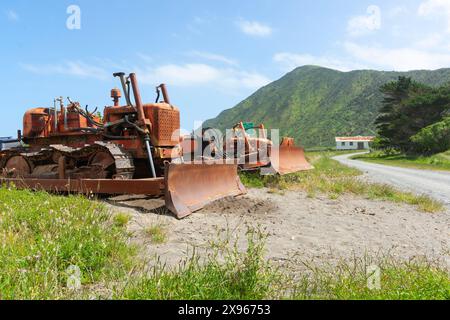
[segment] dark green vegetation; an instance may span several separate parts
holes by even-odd
[[[450,151],[429,156],[423,156],[407,155],[396,153],[393,154],[380,151],[375,151],[370,153],[354,156],[351,158],[367,161],[388,165],[403,167],[420,169],[437,170],[450,171]]]
[[[416,153],[425,154],[431,154],[443,151],[450,150],[450,116],[446,116],[443,120],[430,125],[422,129],[415,135],[411,137],[413,149]]]
[[[377,263],[381,269],[381,289],[369,290],[367,286],[366,259],[340,263],[336,268],[311,266],[308,275],[296,280],[264,259],[264,247],[266,235],[256,229],[249,229],[247,247],[241,251],[232,241],[212,242],[210,256],[201,258],[196,254],[174,269],[169,270],[160,264],[153,268],[148,268],[148,262],[138,258],[136,249],[127,243],[127,234],[124,228],[129,220],[129,216],[122,214],[110,215],[102,204],[79,197],[62,197],[4,188],[0,188],[0,299],[76,299],[99,298],[132,299],[268,299],[279,298],[312,299],[450,299],[448,271],[436,264],[421,262],[398,262],[390,257]],[[82,286],[76,290],[68,289],[67,280],[73,273],[67,272],[70,265],[79,266]]]
[[[378,199],[414,205],[424,212],[438,212],[443,210],[443,204],[427,196],[400,191],[391,186],[382,184],[368,183],[357,178],[362,174],[359,170],[345,166],[330,158],[341,152],[310,152],[306,154],[309,162],[313,164],[316,169],[309,171],[296,173],[284,176],[266,176],[262,177],[256,173],[241,173],[241,180],[246,186],[259,188],[264,187],[271,188],[273,192],[279,192],[283,190],[303,190],[307,192],[310,197],[314,197],[318,193],[327,194],[330,198],[335,199],[344,194],[350,194],[361,195],[369,199]]]
[[[376,128],[374,123],[383,100],[383,95],[379,88],[389,82],[397,80],[399,76],[410,77],[414,80],[432,86],[440,86],[450,81],[450,69],[444,69],[433,71],[383,72],[366,70],[347,72],[342,72],[314,66],[306,66],[298,68],[276,81],[262,88],[233,108],[222,112],[217,118],[206,121],[204,126],[215,127],[223,130],[230,127],[239,121],[246,121],[265,124],[267,128],[277,128],[281,130],[281,135],[295,137],[300,145],[308,147],[327,146],[335,146],[334,137],[344,135],[375,135]]]
[[[381,92],[384,94],[383,105],[380,110],[380,114],[376,121],[378,132],[378,137],[374,147],[389,151],[393,150],[408,154],[419,154],[428,155],[446,151],[450,148],[450,86],[448,85],[434,88],[424,84],[414,81],[410,78],[404,77],[400,77],[397,81],[393,81],[386,84],[381,87]]]

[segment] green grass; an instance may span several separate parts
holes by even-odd
[[[308,159],[316,169],[283,176],[261,176],[257,173],[242,172],[240,175],[242,182],[249,187],[259,188],[266,187],[270,189],[293,190],[302,190],[307,192],[308,196],[314,197],[320,194],[326,194],[332,199],[336,199],[345,194],[352,194],[364,196],[369,199],[377,199],[409,204],[413,205],[422,211],[427,212],[438,212],[443,210],[443,204],[425,195],[417,195],[412,193],[400,191],[389,185],[370,183],[365,182],[357,178],[362,174],[359,170],[343,165],[331,158],[341,152],[316,152],[307,154]]]
[[[113,216],[113,219],[115,226],[120,227],[124,227],[127,225],[131,218],[130,215],[123,213],[117,213],[117,214]]]
[[[245,250],[240,252],[235,245],[229,246],[223,243],[212,243],[211,251],[206,259],[202,259],[195,252],[192,257],[184,262],[177,268],[167,270],[163,267],[152,269],[147,276],[134,278],[117,298],[134,299],[210,299],[214,300],[223,299],[227,300],[234,299],[240,300],[274,298],[279,297],[282,291],[280,285],[287,284],[285,276],[267,262],[264,258],[264,241],[259,231],[252,230],[248,231],[248,244]]]
[[[369,264],[366,257],[349,261],[342,261],[336,266],[308,266],[308,272],[299,279],[287,274],[264,259],[264,249],[265,237],[259,231],[249,230],[247,249],[238,250],[236,246],[227,249],[222,246],[217,246],[204,262],[196,254],[176,269],[166,270],[164,267],[153,269],[145,277],[139,276],[130,280],[125,288],[121,289],[115,298],[126,299],[204,299],[223,300],[236,299],[240,300],[257,299],[295,299],[299,300],[322,299],[394,299],[412,300],[437,299],[448,300],[450,296],[450,284],[447,270],[439,265],[423,261],[399,262],[392,258],[384,258]],[[371,274],[366,267],[375,264],[380,270],[380,287],[370,289],[368,285]]]
[[[157,244],[161,244],[166,242],[167,238],[167,233],[163,225],[157,224],[150,226],[145,229],[146,234],[150,237],[152,243]]]
[[[386,154],[382,152],[377,151],[366,154],[354,156],[353,159],[363,160],[365,161],[388,165],[395,166],[410,168],[421,169],[435,170],[446,171],[450,171],[450,151],[431,156],[410,156],[402,154]]]
[[[381,264],[381,290],[373,291],[367,289],[367,275],[365,271],[365,262],[359,260],[352,264],[344,262],[331,270],[323,267],[311,266],[308,275],[297,279],[265,260],[265,235],[258,229],[249,229],[247,233],[247,244],[244,248],[237,247],[238,239],[210,242],[210,254],[206,257],[195,253],[176,268],[168,269],[162,263],[150,268],[147,260],[137,257],[135,247],[131,246],[124,227],[130,218],[125,214],[110,215],[101,203],[93,202],[81,197],[70,196],[66,197],[53,196],[43,192],[20,191],[0,187],[0,299],[85,299],[93,297],[120,299],[341,299],[449,299],[449,284],[448,271],[436,265],[420,263],[401,263],[394,260]],[[70,266],[77,266],[81,272],[81,288],[72,291],[67,287]]]
[[[351,261],[341,261],[337,266],[329,267],[311,267],[312,275],[303,277],[296,285],[293,298],[298,299],[368,300],[450,300],[450,281],[447,270],[436,264],[425,261],[417,261],[399,262],[389,256],[376,262],[371,262],[364,258],[355,259]],[[377,283],[369,279],[376,274],[372,267],[379,268],[379,287],[367,285]]]
[[[68,275],[66,271],[69,266],[77,266],[81,272],[81,286],[87,286],[100,283],[108,279],[123,276],[123,271],[132,260],[133,248],[127,245],[125,231],[113,221],[104,206],[81,197],[70,196],[66,197],[52,196],[43,192],[34,192],[0,188],[0,299],[56,299],[73,296],[66,286]]]

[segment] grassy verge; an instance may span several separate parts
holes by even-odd
[[[129,245],[125,228],[130,216],[118,214],[112,217],[102,204],[89,201],[80,197],[59,197],[46,194],[0,188],[0,299],[84,299],[92,297],[108,297],[118,299],[272,299],[276,298],[299,299],[450,299],[448,271],[435,265],[416,263],[398,263],[393,260],[380,264],[381,274],[381,288],[374,291],[367,288],[367,274],[364,261],[357,261],[352,264],[344,263],[330,270],[322,267],[312,267],[308,277],[296,279],[275,267],[264,258],[265,235],[258,230],[249,229],[247,246],[240,250],[234,242],[211,242],[210,254],[206,258],[196,254],[174,269],[167,269],[161,264],[149,269],[148,264],[137,257],[135,248]],[[73,265],[79,268],[80,286],[72,290],[70,277],[75,274]]]
[[[179,268],[171,269],[166,269],[162,267],[153,268],[143,276],[139,276],[131,280],[116,298],[135,299],[200,299],[227,300],[234,299],[245,300],[252,299],[283,298],[283,289],[288,283],[285,276],[264,259],[264,235],[256,230],[249,230],[247,248],[243,251],[238,250],[237,245],[230,245],[226,242],[218,243],[212,243],[210,253],[205,259],[194,253],[192,257],[180,264]]]
[[[361,173],[359,170],[345,166],[330,158],[338,154],[335,152],[316,152],[307,154],[308,160],[314,165],[315,169],[310,171],[296,173],[284,176],[260,176],[259,173],[241,173],[241,179],[246,186],[259,188],[265,187],[277,190],[303,190],[307,192],[310,197],[315,197],[318,193],[323,194],[327,194],[330,198],[335,199],[342,195],[347,193],[364,196],[370,199],[376,199],[385,200],[414,205],[424,212],[438,212],[443,210],[443,205],[439,202],[423,195],[417,195],[407,192],[400,191],[388,185],[369,183],[363,181],[357,178]]]
[[[115,298],[126,299],[214,299],[222,300],[233,299],[243,300],[252,299],[295,299],[299,300],[314,299],[436,299],[450,299],[450,284],[447,270],[437,265],[426,262],[399,262],[391,258],[384,258],[375,263],[366,258],[340,262],[337,266],[309,266],[308,275],[295,279],[264,259],[264,245],[265,237],[259,231],[251,230],[248,234],[248,244],[246,249],[241,251],[235,246],[228,247],[216,246],[205,262],[195,255],[177,269],[167,270],[160,268],[154,269],[145,276],[139,276],[131,279]],[[373,266],[379,269],[379,282],[375,277]]]
[[[370,263],[370,259],[363,258],[350,261],[343,261],[333,267],[312,267],[312,274],[304,277],[296,284],[293,298],[302,300],[306,299],[359,300],[448,300],[450,296],[450,281],[447,270],[433,263],[422,261],[399,262],[392,258],[388,257]]]
[[[387,155],[381,152],[372,152],[368,154],[358,155],[351,158],[361,160],[377,163],[394,166],[410,168],[421,169],[435,170],[446,171],[450,171],[450,151],[448,151],[443,153],[427,157],[423,156],[410,156],[402,154]]]
[[[73,296],[74,292],[68,289],[67,284],[74,272],[79,273],[82,286],[86,287],[108,281],[108,279],[122,277],[132,261],[133,249],[126,244],[127,236],[123,228],[124,218],[111,219],[104,206],[80,197],[60,197],[41,192],[22,191],[0,188],[0,299],[56,299]]]

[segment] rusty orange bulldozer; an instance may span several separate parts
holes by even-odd
[[[273,141],[268,138],[266,130],[263,124],[256,126],[250,122],[239,122],[229,130],[226,136],[222,137],[221,133],[212,128],[204,128],[199,138],[194,135],[186,137],[183,143],[183,147],[184,153],[192,159],[216,159],[214,160],[226,159],[228,164],[230,162],[238,164],[239,169],[243,171],[253,171],[260,170],[262,174],[275,174],[284,175],[297,172],[310,170],[314,168],[306,159],[304,149],[295,145],[294,138],[288,137],[283,137],[279,146],[274,146]]]
[[[132,73],[127,76],[123,73],[114,73],[120,80],[126,104],[120,105],[121,92],[118,88],[111,89],[112,106],[105,107],[102,115],[92,112],[67,98],[67,106],[61,97],[54,100],[53,107],[34,108],[27,111],[24,116],[23,132],[19,131],[18,138],[22,146],[0,152],[0,186],[13,184],[18,188],[26,188],[56,192],[64,192],[104,194],[144,194],[165,197],[166,207],[179,218],[185,217],[209,203],[224,197],[241,195],[246,192],[237,174],[237,165],[210,163],[206,161],[199,163],[184,162],[180,136],[180,112],[170,101],[165,84],[158,86],[156,102],[147,104],[142,103],[136,75]],[[134,103],[131,97],[133,93]]]

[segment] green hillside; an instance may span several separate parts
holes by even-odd
[[[450,81],[450,69],[443,69],[432,71],[389,72],[366,70],[343,72],[315,66],[304,66],[294,70],[278,80],[262,88],[233,108],[224,111],[217,117],[205,122],[204,127],[214,127],[223,130],[242,120],[265,124],[267,128],[277,128],[281,130],[281,135],[295,137],[298,142],[306,147],[317,146],[334,146],[334,136],[349,135],[373,135],[375,131],[374,121],[378,114],[382,99],[379,89],[381,85],[389,81],[395,80],[400,76],[408,76],[419,82],[431,85],[441,85]]]

